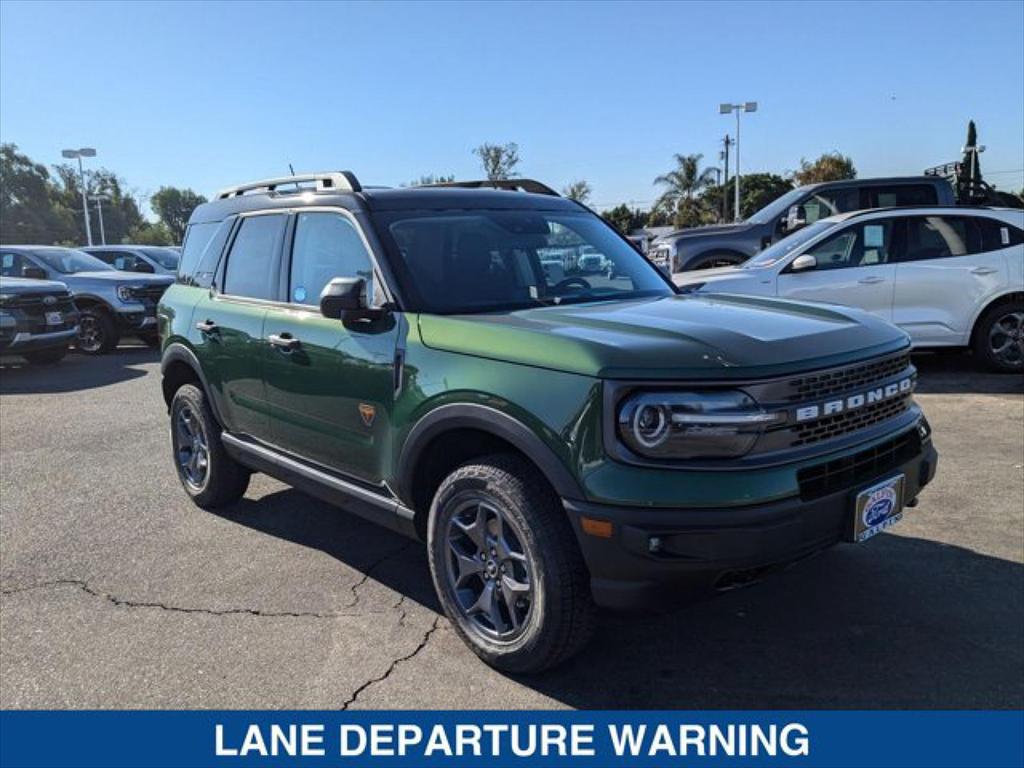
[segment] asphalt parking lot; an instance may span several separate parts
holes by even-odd
[[[956,708],[1024,706],[1024,379],[980,373],[965,355],[921,356],[920,401],[932,423],[941,457],[938,477],[900,526],[862,546],[843,545],[750,588],[692,602],[670,615],[604,615],[593,645],[569,664],[536,678],[515,679],[491,671],[463,646],[438,610],[421,546],[258,475],[243,502],[217,515],[191,506],[171,469],[156,353],[141,347],[126,347],[100,360],[71,355],[55,369],[2,366],[0,380],[0,707],[462,708]]]

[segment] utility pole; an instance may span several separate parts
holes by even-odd
[[[728,133],[722,138],[723,150],[719,153],[724,165],[724,183],[722,187],[722,210],[721,214],[723,222],[728,220],[728,198],[727,189],[729,181],[729,154],[730,146],[734,143]]]
[[[741,178],[740,167],[740,112],[755,112],[757,109],[757,102],[746,102],[737,104],[725,103],[720,104],[720,114],[727,114],[735,112],[736,116],[735,161],[735,200],[734,221],[738,222],[740,219],[740,182]]]
[[[98,218],[100,230],[101,244],[105,246],[106,245],[104,225],[102,209],[102,201],[111,199],[108,196],[100,194],[102,195],[96,195],[91,198],[96,203],[98,214]]]
[[[89,247],[93,245],[91,230],[88,200],[82,160],[83,157],[96,157],[96,150],[92,148],[81,148],[79,149],[66,149],[62,150],[62,157],[70,159],[77,159],[79,167],[80,175],[81,191],[83,203],[83,210],[87,240]]]

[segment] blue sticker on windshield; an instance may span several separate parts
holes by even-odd
[[[293,292],[293,297],[294,301],[301,303],[305,302],[307,296],[307,292],[304,286],[297,286]]]

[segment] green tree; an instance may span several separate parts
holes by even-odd
[[[851,158],[843,155],[836,151],[829,153],[822,154],[819,158],[811,162],[801,157],[799,170],[793,173],[793,181],[798,186],[815,183],[856,178],[857,173]]]
[[[647,215],[640,211],[631,209],[626,204],[620,204],[614,208],[602,212],[601,215],[607,222],[613,226],[620,232],[625,235],[636,229],[646,226],[647,222]]]
[[[673,215],[675,226],[680,227],[696,226],[709,220],[708,212],[699,197],[702,190],[712,183],[715,173],[711,168],[699,169],[703,155],[699,154],[684,155],[675,153],[676,168],[656,178],[654,184],[665,188],[655,205],[654,209]]]
[[[76,232],[72,211],[62,205],[59,191],[45,166],[34,162],[27,156],[18,152],[16,144],[11,143],[0,144],[0,242],[11,244],[52,244],[63,241],[74,241]]]
[[[472,150],[480,159],[484,172],[488,180],[505,180],[517,176],[516,168],[520,160],[518,150],[518,145],[513,142],[502,145],[485,143]]]
[[[581,203],[586,204],[592,193],[592,189],[588,182],[584,180],[576,180],[563,189],[563,195],[567,198]]]
[[[193,210],[201,204],[207,202],[206,198],[190,189],[181,189],[169,186],[162,186],[150,199],[150,205],[156,213],[160,221],[168,230],[172,238],[173,243],[179,244],[183,241],[186,227]]]
[[[107,169],[85,171],[86,192],[89,198],[89,214],[94,244],[101,242],[101,229],[99,223],[99,210],[94,197],[101,195],[106,198],[101,202],[103,222],[102,232],[107,243],[122,243],[130,230],[144,221],[136,198],[126,191],[124,181]],[[78,243],[86,243],[86,234],[82,212],[81,179],[77,167],[67,164],[52,166],[57,179],[61,204],[74,212],[73,223],[76,232],[72,239]]]
[[[741,207],[740,218],[745,219],[793,188],[792,183],[779,175],[768,173],[751,173],[742,176],[740,187],[741,193]],[[733,216],[735,189],[735,179],[731,178],[727,185],[710,185],[704,191],[702,199],[707,209],[721,213],[723,194],[726,202],[726,221],[731,221]]]
[[[175,241],[168,227],[162,222],[151,223],[153,222],[142,221],[128,231],[125,241],[133,244],[158,246],[173,245],[181,241]]]

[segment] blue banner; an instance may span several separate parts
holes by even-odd
[[[1019,768],[1024,765],[1024,714],[1020,711],[868,711],[576,712],[391,711],[341,712],[292,711],[0,711],[0,765],[4,768],[56,768],[60,766],[155,768],[190,768],[200,766],[325,766],[543,768],[572,765],[605,768],[656,766],[816,766],[820,768],[869,768],[876,766]]]

